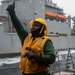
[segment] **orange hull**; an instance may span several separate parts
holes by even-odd
[[[55,18],[57,16],[56,13],[45,12],[45,15],[51,17]]]
[[[66,17],[67,16],[59,15],[58,15],[57,18],[60,19],[64,19],[65,21]]]
[[[61,19],[65,20],[66,18],[67,17],[63,15],[59,15],[55,13],[45,12],[45,16],[49,16],[49,17]]]

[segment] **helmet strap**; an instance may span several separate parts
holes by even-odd
[[[39,33],[40,34],[41,34],[44,28],[44,27],[43,25]]]

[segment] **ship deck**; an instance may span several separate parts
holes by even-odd
[[[73,56],[73,63],[74,63],[74,67],[73,67],[73,64],[70,64],[69,68],[67,68],[67,70],[66,70],[66,56],[67,56],[67,54],[65,54],[66,52],[62,52],[59,54],[59,61],[56,60],[56,62],[50,68],[49,70],[51,74],[53,74],[53,75],[75,75],[75,50],[74,51],[72,51],[72,56]],[[19,69],[20,56],[15,56],[15,57],[12,57],[10,58],[10,56],[3,58],[0,57],[0,75],[22,75]],[[54,66],[54,67],[53,67]],[[51,68],[52,68],[52,69]],[[52,70],[52,71],[51,71]]]
[[[22,75],[18,67],[18,63],[16,64],[12,65],[14,64],[10,65],[9,64],[9,68],[7,64],[6,67],[0,67],[0,75]],[[75,69],[74,69],[70,71],[63,71],[63,70],[59,72],[55,72],[52,74],[50,75],[75,75]]]
[[[22,75],[20,71],[18,66],[19,64],[20,63],[17,63],[13,64],[8,65],[7,63],[7,65],[5,64],[1,67],[0,68],[0,75]],[[66,70],[63,69],[65,68],[61,69],[60,70],[60,71],[53,72],[51,75],[75,75],[75,69],[71,69],[66,71]],[[63,66],[65,65],[60,65]]]

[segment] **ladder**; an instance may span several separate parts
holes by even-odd
[[[73,58],[72,57],[70,49],[68,50],[67,59],[66,65],[66,69],[67,71],[70,67],[71,65],[73,69],[74,67]]]

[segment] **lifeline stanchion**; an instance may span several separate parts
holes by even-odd
[[[53,70],[52,75],[54,75],[55,66],[58,65],[59,73],[59,75],[61,75],[60,72],[60,62],[59,58],[58,49],[56,53],[56,57],[58,61],[59,62],[55,61],[55,63],[53,65]]]

